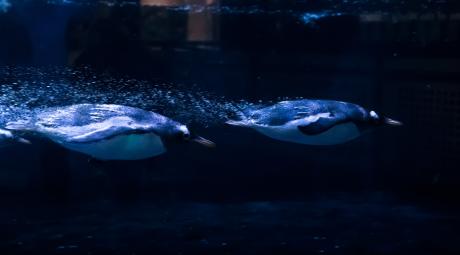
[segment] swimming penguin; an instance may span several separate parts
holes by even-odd
[[[27,119],[7,123],[4,129],[24,134],[31,132],[43,135],[65,148],[83,153],[100,160],[138,160],[160,155],[166,151],[164,141],[194,141],[209,147],[213,147],[214,143],[201,137],[192,134],[186,126],[159,114],[141,109],[126,106],[109,104],[78,104],[64,107],[56,107],[37,110]]]
[[[381,116],[374,111],[370,111],[358,105],[350,103],[330,100],[305,100],[283,101],[275,104],[271,106],[259,109],[251,110],[245,113],[241,120],[230,120],[226,122],[227,124],[252,128],[265,135],[278,140],[311,145],[331,145],[344,143],[358,137],[363,131],[373,127],[386,125],[397,126],[403,125],[401,122],[385,117]]]

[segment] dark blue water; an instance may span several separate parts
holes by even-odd
[[[209,149],[190,144],[171,146],[165,155],[141,161],[99,162],[61,147],[44,138],[34,140],[31,145],[14,144],[0,148],[0,254],[398,254],[460,254],[459,168],[460,136],[460,5],[455,1],[223,1],[88,1],[62,1],[0,0],[0,125],[28,115],[36,109],[82,103],[115,103],[155,111],[186,124],[198,133],[216,142],[217,148]],[[243,109],[297,98],[316,98],[348,101],[377,110],[404,122],[404,127],[376,129],[347,144],[321,147],[276,141],[249,129],[226,126],[224,122]]]

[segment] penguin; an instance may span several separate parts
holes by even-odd
[[[394,126],[402,126],[401,122],[379,115],[375,111],[366,109],[356,104],[345,102],[329,100],[317,100],[301,99],[303,100],[282,101],[270,106],[263,108],[249,110],[245,112],[240,120],[229,120],[225,123],[231,125],[251,128],[271,138],[283,141],[311,145],[333,145],[345,143],[359,137],[364,131],[375,127],[387,125]]]
[[[206,139],[191,133],[187,126],[154,112],[127,106],[111,104],[77,104],[68,106],[38,109],[26,119],[6,123],[5,129],[10,132],[22,133],[24,135],[30,132],[41,135],[68,149],[88,155],[95,159],[104,161],[111,160],[139,160],[157,156],[166,152],[165,142],[193,141],[208,147],[215,147],[214,143]]]

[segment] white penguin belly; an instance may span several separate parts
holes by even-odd
[[[89,155],[97,159],[104,160],[137,160],[144,159],[159,155],[165,152],[166,150],[160,137],[151,133],[146,134],[137,134],[121,135],[108,139],[92,143],[65,143],[59,142],[63,147]]]
[[[324,132],[320,133],[316,135],[308,135],[301,132],[297,127],[297,125],[288,124],[281,126],[255,126],[254,128],[259,132],[274,139],[291,142],[312,145],[331,145],[344,143],[353,139],[359,136],[360,134],[359,130],[355,124],[351,122],[348,123],[340,124],[333,127]]]

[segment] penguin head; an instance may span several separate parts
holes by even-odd
[[[372,110],[368,112],[368,120],[371,125],[376,126],[388,125],[389,126],[402,126],[403,124],[402,122],[386,117],[380,115],[375,112],[375,111]]]
[[[207,147],[212,148],[216,146],[215,143],[209,140],[195,134],[189,131],[188,127],[186,125],[178,124],[173,128],[171,133],[168,136],[169,140],[173,140],[177,142],[195,142],[202,145]]]

